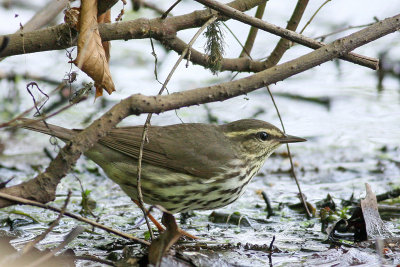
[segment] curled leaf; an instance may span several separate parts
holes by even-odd
[[[102,95],[102,90],[105,89],[110,94],[116,90],[111,76],[108,63],[109,57],[109,45],[106,45],[107,48],[104,47],[98,29],[97,6],[97,0],[83,0],[82,2],[79,19],[79,29],[80,31],[78,39],[78,51],[77,58],[72,62],[94,80],[96,89],[96,98]],[[100,17],[102,22],[107,22],[107,16],[110,21],[110,11],[108,11]]]

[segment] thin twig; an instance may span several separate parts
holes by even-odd
[[[162,14],[161,19],[165,19],[175,6],[180,2],[182,1],[180,0],[176,0],[178,1],[175,1],[171,7],[170,7]]]
[[[269,247],[269,251],[268,256],[270,265],[269,263],[269,266],[272,267],[273,267],[272,260],[273,244],[275,240],[275,235],[274,235],[271,242]]]
[[[34,115],[34,117],[42,115],[40,111],[41,109],[46,103],[49,99],[49,96],[40,89],[39,85],[35,82],[31,82],[26,85],[26,88],[28,92],[31,96],[34,103],[34,106],[36,110],[36,112]],[[31,86],[33,90],[33,88],[36,87],[38,91],[46,97],[46,99],[43,103],[42,102],[38,108],[38,102],[37,104],[36,100],[31,91],[29,88]]]
[[[341,29],[336,30],[327,34],[321,35],[314,38],[322,40],[326,38],[327,37],[343,32],[348,30],[361,28],[368,27],[375,23],[376,22],[374,22],[370,23],[356,26],[351,26],[351,25]]]
[[[7,127],[11,125],[16,121],[20,119],[22,117],[26,115],[34,109],[36,108],[36,105],[33,105],[32,107],[26,110],[19,115],[13,119],[9,120],[10,121],[6,122],[0,124],[0,128],[2,128]],[[51,96],[54,93],[65,86],[65,82],[63,80],[63,82],[52,91],[51,91],[49,95]],[[41,105],[44,100],[45,99],[42,99],[38,101],[37,105]]]
[[[17,31],[23,33],[28,32],[39,29],[47,25],[66,7],[69,2],[68,0],[53,0],[48,3],[45,4],[43,8],[34,15],[28,22],[23,25],[23,28]]]
[[[241,47],[244,51],[245,49],[245,48],[241,41],[239,39],[233,31],[228,27],[226,23],[222,21],[223,26],[224,25],[234,38]],[[247,54],[250,59],[252,59],[250,55],[250,54],[251,53]]]
[[[96,262],[104,264],[111,266],[117,266],[114,263],[114,262],[106,260],[90,255],[82,255],[80,256],[74,256],[74,259],[78,260],[82,260]]]
[[[164,14],[164,10],[163,10],[157,6],[157,4],[146,2],[148,1],[145,1],[141,4],[143,4],[143,7],[150,9],[154,11],[160,15],[163,15]],[[168,16],[171,16],[171,14],[168,14]]]
[[[144,144],[147,138],[147,133],[151,118],[153,113],[149,113],[147,117],[146,121],[144,125],[142,136],[138,159],[137,178],[137,185],[139,206],[144,214],[149,231],[152,239],[154,238],[150,224],[148,219],[146,215],[146,210],[144,209],[144,205],[142,192],[141,185],[141,173],[143,153]],[[165,81],[162,86],[158,94],[161,95],[181,61],[182,61],[191,47],[195,41],[197,39],[207,26],[214,22],[217,18],[217,16],[214,16],[207,21],[196,33],[193,37],[188,44],[187,48],[183,51],[181,55],[171,70]]]
[[[152,39],[150,36],[150,42],[152,50],[152,54],[154,58],[154,74],[157,82],[162,85],[163,84],[158,78],[158,68],[157,70],[158,62],[158,58],[156,53],[155,50],[154,44]],[[184,123],[183,121],[178,114],[177,110],[175,110],[175,114],[179,120],[183,123]],[[169,93],[168,89],[166,86],[165,89],[167,92],[168,95]]]
[[[266,204],[267,216],[267,218],[270,218],[273,214],[274,216],[274,214],[271,204],[270,200],[267,194],[263,191],[262,192],[262,196]]]
[[[64,215],[77,220],[80,221],[87,223],[93,226],[114,234],[121,237],[146,245],[150,245],[150,243],[146,241],[130,235],[126,234],[105,226],[101,224],[75,214],[66,211],[65,210]],[[14,196],[0,192],[0,198],[6,199],[12,202],[18,203],[21,204],[34,206],[61,213],[61,209],[34,201]]]
[[[324,6],[329,2],[332,0],[326,0],[315,12],[307,22],[300,32],[298,33],[302,34],[308,25],[310,24],[317,14],[322,8]]]
[[[267,68],[271,67],[277,64],[281,59],[283,55],[291,46],[292,41],[289,40],[284,38],[281,38],[265,62],[266,69]],[[306,8],[308,4],[309,0],[298,0],[297,4],[287,24],[286,28],[287,30],[296,31],[297,28],[300,22]]]
[[[251,26],[247,39],[240,55],[239,56],[239,57],[243,57],[246,55],[250,57],[251,58],[250,54],[252,49],[258,32],[258,28]],[[267,2],[266,0],[265,2],[259,5],[256,11],[255,17],[261,19],[262,19],[266,6]]]
[[[307,217],[308,219],[311,218],[311,214],[309,210],[306,202],[296,175],[294,169],[294,165],[292,159],[292,158],[288,144],[286,144],[287,149],[291,167],[291,174],[292,176],[295,180],[298,190],[300,194],[300,198],[304,207],[306,211]],[[284,133],[286,134],[285,128],[281,117],[280,113],[273,96],[270,90],[269,86],[266,86],[267,89],[272,101],[275,108],[282,127]]]

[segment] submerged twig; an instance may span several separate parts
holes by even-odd
[[[264,191],[261,193],[264,200],[266,204],[266,209],[268,213],[267,216],[267,218],[270,218],[273,214],[274,216],[273,210],[271,205],[270,200],[267,194]]]

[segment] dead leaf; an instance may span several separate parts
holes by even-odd
[[[168,251],[171,246],[177,242],[182,235],[181,231],[179,228],[173,215],[168,212],[163,212],[163,223],[166,227],[166,230],[156,239],[152,242],[149,248],[149,252],[148,257],[149,263],[158,266],[158,264],[161,260],[164,254]]]
[[[100,23],[110,23],[111,21],[111,11],[109,8],[106,12],[99,16],[98,15],[97,22]],[[110,56],[110,47],[111,45],[109,41],[104,41],[106,42],[102,42],[102,45],[104,49],[107,62],[109,62]]]
[[[79,19],[79,29],[80,31],[78,39],[78,52],[77,57],[73,62],[75,65],[87,74],[94,80],[96,89],[96,98],[102,95],[102,90],[105,89],[110,94],[116,90],[111,76],[108,63],[109,55],[109,47],[107,53],[102,43],[98,28],[97,13],[97,0],[82,0],[82,1]],[[106,21],[109,12],[108,10],[102,20]]]

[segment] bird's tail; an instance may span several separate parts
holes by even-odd
[[[23,118],[17,121],[21,123],[21,127],[30,130],[43,133],[49,135],[54,136],[63,140],[63,141],[67,141],[71,139],[77,133],[73,130],[54,125],[35,120]]]

